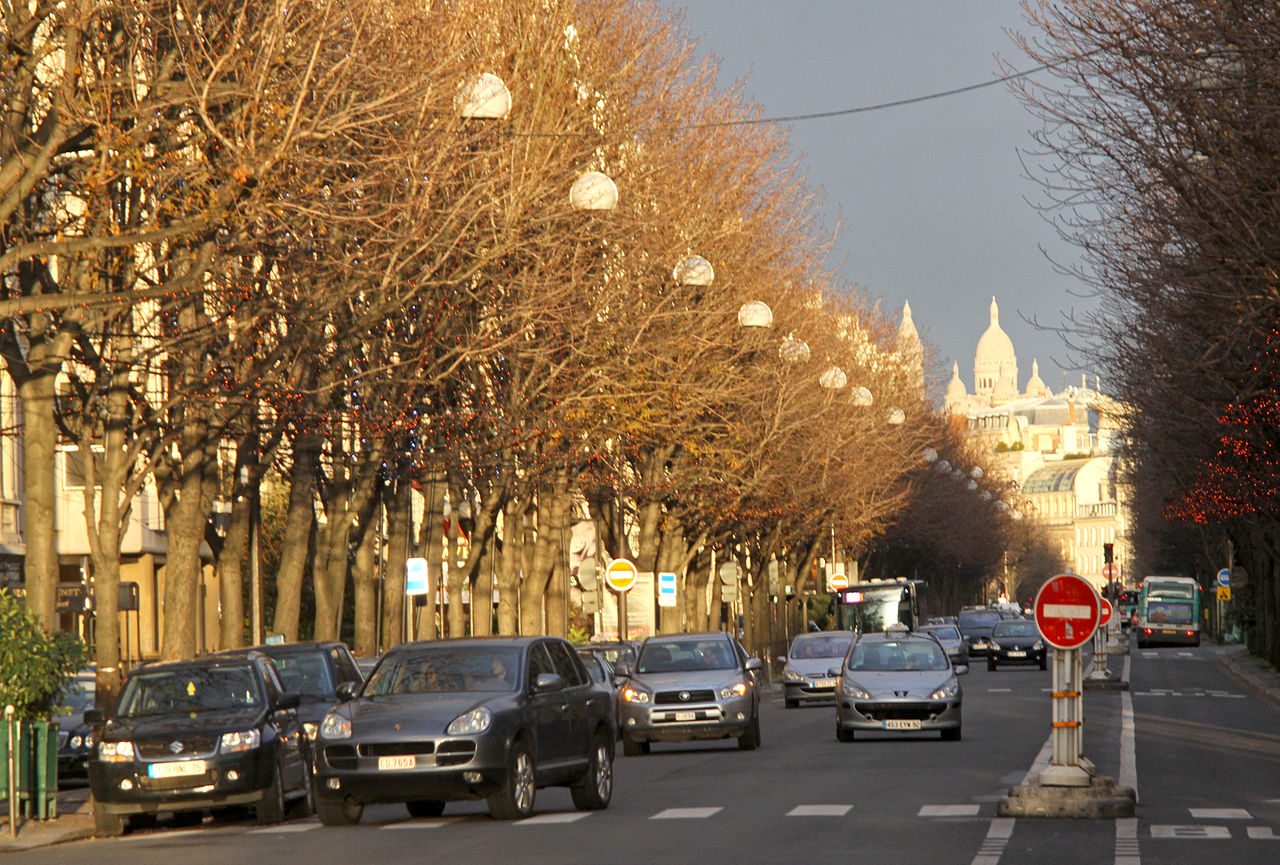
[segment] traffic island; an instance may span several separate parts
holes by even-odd
[[[1136,794],[1132,788],[1118,786],[1112,778],[1095,775],[1087,786],[1044,786],[1037,779],[1010,789],[1008,796],[1002,798],[997,805],[997,815],[1001,817],[1073,818],[1111,819],[1136,816]]]

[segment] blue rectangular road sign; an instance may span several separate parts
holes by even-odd
[[[406,562],[406,572],[405,591],[406,595],[423,595],[429,593],[427,560],[423,558],[409,558]]]
[[[664,607],[672,607],[676,606],[677,600],[677,575],[674,573],[658,573],[658,605]]]

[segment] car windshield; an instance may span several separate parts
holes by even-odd
[[[958,617],[958,624],[961,629],[972,628],[989,628],[1002,619],[997,611],[969,611],[961,612]]]
[[[272,656],[271,660],[285,690],[297,693],[302,696],[317,697],[332,697],[336,686],[333,680],[322,649],[311,652],[301,652]]]
[[[236,665],[136,672],[128,678],[120,699],[116,717],[124,718],[181,713],[193,713],[264,706],[263,695],[250,665]]]
[[[702,641],[651,640],[645,643],[640,653],[636,667],[638,673],[689,672],[707,670],[724,670],[737,668],[737,662],[732,649],[725,639]]]
[[[518,647],[493,645],[451,646],[444,645],[386,656],[361,691],[364,696],[472,692],[507,692],[515,690],[519,681],[520,651]]]
[[[1029,637],[1038,636],[1038,631],[1037,627],[1033,622],[1025,621],[1007,621],[997,624],[993,629],[992,636],[997,637],[1006,636]]]
[[[855,672],[940,671],[948,669],[949,663],[946,655],[936,643],[920,640],[859,642],[849,654],[848,669]]]
[[[934,634],[941,639],[949,639],[956,640],[960,639],[960,634],[958,630],[955,626],[948,625],[946,626],[934,626],[921,629],[927,632]]]
[[[791,647],[790,658],[794,660],[837,658],[842,658],[846,653],[853,637],[852,633],[845,632],[826,634],[809,634],[797,636]]]

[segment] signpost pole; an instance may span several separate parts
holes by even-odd
[[[1086,787],[1092,784],[1093,764],[1083,756],[1083,708],[1082,704],[1083,672],[1080,648],[1093,637],[1103,616],[1102,602],[1093,587],[1080,576],[1064,574],[1052,578],[1041,587],[1035,599],[1036,624],[1043,638],[1053,649],[1052,704],[1052,763],[1040,773],[1040,784],[1044,786]]]

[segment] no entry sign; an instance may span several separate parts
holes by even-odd
[[[1099,596],[1087,581],[1075,574],[1064,574],[1053,577],[1042,586],[1036,595],[1034,607],[1037,626],[1046,643],[1057,648],[1066,650],[1079,648],[1091,638],[1099,623],[1101,611]]]

